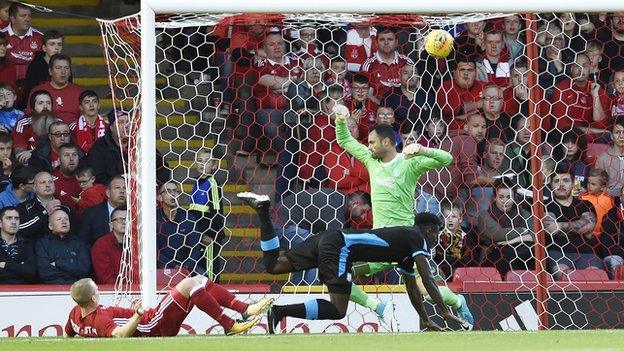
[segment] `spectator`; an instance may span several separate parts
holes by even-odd
[[[557,166],[565,169],[569,169],[574,179],[573,196],[577,196],[586,189],[586,178],[589,171],[589,167],[586,161],[586,157],[587,143],[583,134],[578,128],[570,128],[563,131],[561,140],[553,150],[553,159],[558,163]]]
[[[398,124],[397,126],[394,111],[391,107],[383,106],[379,106],[377,110],[376,121],[377,125],[381,124],[385,124],[390,126],[394,129],[395,137],[396,147],[398,151],[402,150],[403,146],[403,140],[399,131]]]
[[[378,51],[373,56],[366,60],[362,66],[362,72],[368,72],[370,82],[374,90],[374,96],[379,98],[383,96],[393,88],[401,86],[400,73],[401,67],[407,64],[414,65],[413,61],[408,57],[399,53],[397,49],[398,45],[396,33],[389,29],[385,29],[377,34]]]
[[[29,107],[32,114],[28,117],[24,117],[18,121],[13,132],[13,144],[17,160],[22,164],[27,164],[32,154],[32,152],[39,143],[40,137],[48,133],[49,124],[58,119],[51,113],[52,107],[52,97],[46,90],[40,90],[32,93],[29,103]]]
[[[28,66],[23,84],[24,88],[24,93],[27,97],[32,89],[36,86],[46,82],[50,81],[49,65],[50,59],[53,56],[61,53],[63,47],[64,37],[59,31],[54,29],[45,32],[42,39],[43,45],[42,47],[43,51],[36,52],[33,61]],[[69,81],[71,81],[71,71],[70,73]]]
[[[0,0],[0,29],[3,29],[10,25],[9,9],[12,2],[11,0]]]
[[[14,168],[17,164],[17,161],[13,158],[12,151],[12,139],[11,134],[0,131],[0,165],[1,169],[0,176],[0,184],[6,182],[9,178]]]
[[[433,213],[439,213],[439,201],[445,198],[451,201],[456,199],[461,189],[466,189],[474,180],[477,174],[478,158],[477,144],[483,140],[485,136],[485,118],[481,115],[477,114],[469,115],[463,130],[456,135],[441,143],[440,149],[450,152],[453,156],[452,164],[447,168],[434,172],[430,172],[426,173],[426,179],[423,179],[422,194],[434,202],[427,205],[428,210]]]
[[[589,79],[602,85],[606,87],[611,82],[605,82],[600,79],[601,75],[600,62],[602,61],[603,49],[602,44],[596,41],[591,41],[587,43],[584,53],[589,58],[590,62],[590,69],[589,67],[590,74]]]
[[[407,120],[413,124],[420,123],[427,120],[431,115],[431,111],[435,103],[435,94],[428,94],[425,90],[421,88],[421,81],[420,77],[416,71],[415,65],[409,64],[401,66],[400,73],[400,87],[394,87],[384,96],[382,105],[387,106],[391,106],[394,110],[396,121],[401,125]]]
[[[335,84],[341,86],[343,90],[343,94],[345,98],[350,98],[352,93],[350,80],[346,77],[348,72],[346,66],[347,66],[346,62],[344,58],[340,56],[336,56],[331,59],[329,68],[324,77],[324,83],[327,87]]]
[[[33,150],[32,155],[27,164],[37,172],[41,171],[52,172],[58,168],[60,164],[59,155],[59,150],[61,145],[71,142],[71,134],[68,125],[62,121],[58,120],[51,123],[48,130],[48,138],[42,139],[37,147]]]
[[[50,284],[70,284],[81,278],[88,277],[91,267],[89,249],[83,241],[71,232],[69,215],[63,210],[57,209],[50,213],[48,228],[49,232],[36,242],[35,249],[37,264],[40,277],[43,283]]]
[[[429,118],[426,124],[422,135],[415,134],[416,139],[418,143],[424,146],[432,148],[439,148],[443,140],[448,137],[446,131],[446,126],[444,122],[441,117],[436,115]],[[404,146],[408,145],[404,137]]]
[[[368,134],[369,128],[375,125],[376,119],[377,103],[370,98],[370,87],[369,78],[364,74],[360,73],[353,76],[351,85],[352,93],[351,99],[345,99],[345,106],[349,108],[350,115],[359,120],[361,142],[365,142]]]
[[[596,162],[595,168],[605,169],[609,176],[609,180],[606,191],[607,195],[616,196],[620,195],[620,190],[624,184],[624,175],[621,170],[624,169],[624,117],[620,117],[614,124],[611,130],[611,144],[607,151],[599,156]]]
[[[524,55],[525,42],[525,38],[521,35],[520,31],[522,27],[521,21],[524,19],[518,14],[513,14],[508,16],[503,19],[503,40],[505,48],[509,55],[509,59],[512,63],[520,56]]]
[[[547,98],[550,98],[556,85],[562,81],[567,79],[565,69],[566,66],[574,61],[575,57],[575,53],[565,46],[565,40],[560,28],[552,23],[538,27],[537,43],[540,45],[539,70],[539,84],[545,91]]]
[[[206,273],[205,267],[200,266],[205,248],[201,241],[201,235],[197,230],[196,223],[198,219],[193,215],[180,207],[178,202],[181,192],[178,185],[172,181],[168,181],[159,188],[159,193],[157,199],[160,205],[157,211],[157,245],[158,259],[157,266],[160,268],[169,268],[184,267],[193,273],[202,275]]]
[[[510,270],[518,269],[529,270],[534,269],[533,247],[534,235],[530,229],[532,224],[532,217],[530,213],[519,206],[514,199],[514,186],[510,181],[504,180],[496,186],[496,190],[490,205],[479,214],[478,223],[481,230],[480,238],[490,245],[490,249],[485,259],[488,264],[493,264],[503,277]]]
[[[92,168],[88,166],[82,166],[77,169],[75,174],[77,182],[81,190],[78,198],[73,199],[76,203],[76,217],[81,220],[84,209],[104,203],[107,199],[106,191],[107,187],[102,184],[96,184]]]
[[[610,105],[610,111],[612,118],[616,119],[624,117],[624,68],[614,72],[613,77],[614,95],[611,100]]]
[[[6,83],[10,84],[15,87],[17,82],[15,68],[13,64],[9,60],[8,55],[7,40],[4,36],[0,35],[0,82]]]
[[[470,22],[465,25],[466,30],[457,37],[454,42],[455,52],[458,53],[469,56],[476,56],[481,54],[485,48],[484,33],[485,21],[481,20],[480,21]]]
[[[571,78],[563,80],[557,84],[553,91],[551,98],[553,105],[552,110],[552,114],[555,119],[555,127],[560,130],[572,126],[580,128],[586,133],[593,134],[606,133],[606,127],[609,121],[608,106],[609,108],[608,100],[604,89],[597,83],[589,80],[589,58],[584,54],[578,54],[574,64],[572,65],[569,73]]]
[[[14,107],[17,96],[15,88],[11,84],[2,82],[4,83],[0,83],[0,131],[4,131],[8,133],[12,132],[18,120],[24,116],[24,112]]]
[[[110,225],[110,232],[97,240],[91,248],[91,258],[95,276],[95,280],[97,284],[115,284],[120,271],[124,238],[126,230],[127,216],[127,208],[123,206],[114,209],[111,214]]]
[[[285,43],[280,32],[271,32],[267,34],[263,47],[267,57],[257,62],[256,66],[259,78],[257,83],[253,87],[254,95],[259,102],[258,110],[255,114],[255,122],[261,127],[262,135],[257,135],[255,127],[249,131],[251,135],[256,137],[263,136],[268,138],[271,142],[271,149],[277,153],[282,149],[283,141],[278,138],[278,132],[280,127],[284,122],[284,114],[288,107],[289,102],[287,98],[284,94],[292,82],[300,78],[302,72],[299,66],[299,61],[290,57],[286,53]],[[250,125],[249,120],[245,124]]]
[[[474,61],[469,57],[461,55],[457,55],[452,69],[453,79],[444,81],[437,93],[437,101],[442,110],[443,116],[449,125],[449,130],[456,131],[461,129],[467,117],[468,116],[477,112],[482,106],[483,102],[481,98],[481,94],[483,90],[483,84],[475,80],[476,70]]]
[[[582,52],[585,48],[589,38],[590,37],[581,31],[580,22],[581,17],[571,12],[565,12],[558,15],[558,19],[560,23],[560,27],[565,39],[566,47],[568,47],[573,51],[577,53]],[[586,15],[583,16],[587,19]]]
[[[321,182],[327,177],[325,170],[321,165],[323,156],[329,152],[332,142],[336,140],[334,125],[334,115],[332,110],[336,103],[342,103],[343,91],[342,87],[334,84],[327,89],[328,95],[320,101],[321,111],[314,117],[314,123],[307,129],[307,139],[304,141],[298,164],[300,165],[299,173],[299,177],[309,184],[315,181]]]
[[[438,264],[440,270],[448,280],[452,277],[453,269],[459,266],[474,266],[480,264],[482,259],[482,248],[479,244],[477,233],[474,226],[468,225],[464,218],[464,206],[459,202],[442,201],[441,206],[441,214],[444,219],[445,228],[440,232],[438,244],[435,248],[435,254],[434,259]]]
[[[35,172],[27,166],[19,165],[14,168],[10,177],[10,181],[2,192],[0,192],[0,209],[9,206],[16,206],[23,202],[30,200],[35,197],[33,188]]]
[[[326,91],[320,76],[326,69],[322,61],[313,57],[309,57],[303,61],[304,78],[301,82],[290,84],[284,94],[290,101],[290,109],[299,114],[304,113],[311,115],[315,115],[320,109],[319,105],[320,95]]]
[[[483,58],[476,63],[476,79],[487,84],[493,84],[498,86],[505,87],[509,85],[510,69],[507,52],[503,52],[504,48],[503,34],[499,31],[493,30],[489,30],[484,35],[484,40],[485,50],[483,56]]]
[[[323,164],[327,170],[328,174],[328,178],[323,187],[333,188],[344,194],[350,194],[359,191],[370,193],[368,172],[366,168],[360,161],[356,159],[339,146],[337,142],[331,143],[331,150],[323,158]],[[359,136],[358,122],[352,118],[347,118],[347,125],[352,136],[357,140]]]
[[[116,175],[110,182],[107,187],[106,192],[107,201],[95,206],[89,207],[84,210],[77,234],[81,238],[89,245],[92,245],[96,240],[110,231],[109,225],[110,219],[110,215],[115,208],[126,206],[126,182],[122,175]]]
[[[80,148],[76,145],[72,143],[67,143],[60,146],[59,151],[59,168],[53,171],[53,175],[55,178],[55,188],[56,190],[54,196],[61,201],[62,204],[70,208],[75,212],[76,206],[74,198],[78,198],[81,190],[75,175],[80,160],[81,152]]]
[[[20,220],[19,213],[14,206],[8,206],[0,209],[0,284],[24,284],[31,283],[35,280],[37,272],[37,266],[33,244],[18,234]]]
[[[80,106],[79,97],[83,90],[83,88],[70,82],[71,72],[71,58],[63,54],[55,54],[50,58],[49,65],[50,81],[41,84],[34,87],[32,91],[45,90],[51,94],[54,104],[52,112],[67,124],[74,122],[80,115]]]
[[[624,265],[624,188],[621,188],[619,197],[615,199],[617,205],[613,206],[605,216],[602,222],[602,232],[599,239],[600,243],[599,255],[603,260],[611,279],[615,276],[615,269],[620,265]]]
[[[377,29],[365,23],[360,23],[358,24],[354,24],[352,29],[347,32],[347,37],[344,56],[347,61],[347,70],[354,73],[360,72],[365,61],[371,57],[376,53],[378,44],[377,37]]]
[[[17,208],[20,214],[20,234],[28,239],[34,240],[40,238],[46,231],[46,227],[48,223],[48,215],[57,210],[62,210],[71,213],[70,209],[62,204],[58,199],[54,198],[55,188],[53,176],[47,172],[43,171],[35,174],[33,189],[36,197],[19,204]]]
[[[602,82],[608,82],[612,81],[611,76],[613,71],[624,69],[624,12],[614,12],[609,14],[606,21],[607,25],[599,30],[596,35],[598,40],[602,45],[604,49],[603,58],[599,66],[602,74],[599,80]]]
[[[595,237],[599,238],[602,232],[602,224],[606,214],[615,206],[613,197],[606,194],[605,189],[609,179],[608,174],[603,169],[594,168],[588,172],[587,191],[579,196],[579,199],[590,202],[593,206],[596,214],[596,226],[594,227],[593,234]]]
[[[529,120],[521,114],[517,114],[512,120],[511,124],[512,128],[515,132],[515,137],[507,144],[505,156],[502,167],[503,172],[506,173],[510,171],[516,175],[518,184],[521,188],[528,189],[532,186],[533,180],[530,163],[531,157],[531,133],[529,129]],[[539,148],[540,157],[544,157],[550,153],[550,146],[544,142]]]
[[[225,214],[223,208],[223,193],[222,186],[218,183],[215,173],[219,168],[219,160],[214,158],[213,151],[209,149],[204,148],[197,151],[195,163],[195,169],[199,175],[193,187],[191,194],[191,202],[189,206],[189,213],[197,219],[196,229],[201,235],[201,240],[207,251],[205,257],[210,261],[204,267],[212,267],[207,271],[209,279],[214,281],[218,281],[218,275],[224,267],[225,263],[221,257],[222,244],[224,237]]]
[[[99,97],[95,91],[89,90],[84,90],[79,97],[81,116],[69,125],[76,143],[86,155],[92,146],[97,140],[105,135],[109,126],[108,121],[99,115],[100,109]]]
[[[503,90],[503,99],[504,101],[503,112],[510,116],[514,116],[519,113],[521,113],[525,116],[529,116],[529,111],[528,107],[530,94],[528,80],[528,68],[526,62],[522,60],[514,63],[511,69],[510,85]],[[550,112],[550,105],[546,99],[542,88],[538,86],[532,87],[538,91],[538,109],[537,113],[541,116],[547,116]],[[548,128],[548,125],[543,125],[543,128]]]
[[[13,2],[9,8],[9,14],[10,24],[6,27],[1,29],[0,31],[5,33],[8,41],[7,49],[9,47],[8,58],[10,63],[14,65],[16,79],[20,80],[25,78],[28,64],[33,61],[36,52],[42,50],[42,34],[31,26],[32,15],[30,7],[18,2]]]
[[[95,142],[89,151],[86,161],[88,165],[92,167],[97,183],[104,184],[108,184],[112,178],[116,175],[124,173],[124,162],[122,156],[122,152],[126,154],[128,141],[127,128],[129,121],[129,117],[126,111],[120,110],[116,112],[112,111],[108,114],[109,128],[106,134]]]
[[[477,168],[477,175],[471,183],[469,184],[470,188],[466,190],[464,199],[466,211],[469,221],[474,222],[481,212],[487,211],[491,203],[494,196],[494,187],[496,183],[500,181],[502,174],[502,164],[505,154],[505,144],[500,138],[491,138],[487,140],[483,160],[480,167]]]
[[[592,232],[596,223],[596,217],[591,203],[572,197],[573,180],[572,175],[566,170],[559,168],[555,172],[550,181],[553,198],[546,206],[547,214],[543,221],[544,230],[547,234],[546,243],[549,259],[549,268],[557,280],[566,269],[604,268],[602,261],[594,254],[594,248],[598,243]]]
[[[303,61],[309,58],[317,58],[326,68],[329,64],[329,59],[317,45],[317,37],[316,28],[312,27],[301,27],[303,28],[290,30],[291,36],[294,40],[291,55],[302,61]]]
[[[510,116],[509,116],[503,112],[503,90],[501,87],[494,85],[488,85],[483,88],[482,97],[483,103],[482,101],[483,114],[486,120],[486,139],[495,138],[499,138],[505,140],[511,139],[508,135],[511,133],[509,126],[510,124]]]

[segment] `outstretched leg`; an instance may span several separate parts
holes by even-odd
[[[338,320],[345,317],[349,300],[349,293],[330,293],[330,301],[322,299],[315,299],[309,300],[303,303],[284,305],[275,305],[268,311],[268,325],[269,333],[274,334],[276,325],[285,317],[292,317],[311,320]]]
[[[276,234],[270,215],[270,198],[265,195],[260,195],[248,192],[237,193],[239,198],[247,202],[249,206],[255,210],[260,220],[260,244],[263,254],[264,264],[267,272],[271,274],[281,274],[295,271],[293,265],[284,255],[280,256],[280,241]]]

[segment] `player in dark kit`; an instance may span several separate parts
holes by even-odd
[[[260,319],[260,315],[272,306],[273,300],[265,298],[254,304],[248,304],[236,299],[234,295],[224,288],[202,276],[184,278],[164,296],[156,307],[143,311],[139,301],[133,302],[132,309],[112,306],[107,307],[99,305],[99,293],[97,285],[89,278],[80,279],[71,286],[71,297],[78,304],[70,312],[65,328],[65,336],[72,337],[76,335],[83,337],[132,337],[173,336],[177,335],[182,323],[193,307],[197,307],[217,321],[224,328],[226,335],[232,335],[244,333],[251,329]],[[223,313],[223,307],[235,310],[247,321],[236,322]]]
[[[430,248],[436,243],[442,224],[438,217],[429,213],[416,214],[415,227],[391,227],[368,230],[353,231],[345,230],[328,230],[312,236],[305,241],[280,255],[280,246],[269,214],[270,200],[268,196],[245,192],[237,196],[246,201],[257,213],[260,219],[261,231],[261,247],[267,272],[271,274],[280,274],[318,268],[320,280],[327,286],[331,301],[316,299],[299,304],[275,305],[268,311],[268,329],[271,334],[281,319],[288,316],[305,319],[342,319],[347,311],[352,281],[351,264],[356,261],[373,262],[398,262],[397,268],[402,274],[411,303],[420,316],[421,328],[431,330],[442,330],[435,322],[431,321],[424,308],[423,298],[416,285],[414,265],[423,279],[423,284],[436,305],[437,310],[446,321],[454,321],[463,326],[466,322],[460,318],[453,315],[444,303],[432,277],[427,259],[430,255]]]

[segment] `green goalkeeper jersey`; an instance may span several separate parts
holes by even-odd
[[[362,162],[368,170],[371,187],[371,196],[373,216],[373,228],[379,228],[393,226],[414,226],[414,196],[417,183],[421,175],[429,170],[441,168],[449,165],[452,160],[452,155],[446,151],[435,149],[427,149],[426,155],[404,159],[403,154],[398,154],[392,161],[385,163],[373,158],[369,149],[351,136],[345,121],[336,120],[336,136],[338,144],[350,154]]]

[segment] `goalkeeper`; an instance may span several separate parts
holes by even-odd
[[[371,196],[373,216],[373,229],[394,226],[413,226],[415,218],[413,208],[416,185],[421,175],[427,171],[449,166],[453,158],[451,154],[445,151],[426,147],[416,144],[409,145],[403,150],[403,154],[397,154],[396,149],[395,133],[390,125],[377,125],[372,128],[368,137],[368,148],[360,143],[351,136],[346,124],[349,113],[345,106],[337,105],[334,109],[336,124],[336,136],[338,144],[346,151],[364,164],[368,170],[371,186]],[[445,303],[457,311],[462,318],[471,325],[466,327],[471,330],[474,320],[463,296],[455,294],[446,286],[438,287]],[[353,264],[353,272],[357,275],[371,275],[396,265],[392,263],[371,262],[367,263]],[[350,300],[374,310],[379,301],[370,297],[360,288],[353,283]],[[422,279],[417,279],[418,287],[420,291],[425,297],[429,297],[422,283]]]

